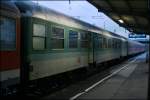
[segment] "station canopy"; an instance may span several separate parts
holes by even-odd
[[[131,32],[142,34],[149,34],[150,36],[150,16],[149,1],[147,0],[88,0],[88,2],[89,2],[97,8],[98,10],[99,11],[104,13],[121,26],[126,28]]]

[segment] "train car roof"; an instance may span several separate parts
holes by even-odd
[[[19,8],[22,15],[25,16],[40,18],[46,20],[57,23],[59,22],[59,24],[65,25],[71,27],[77,28],[83,30],[85,30],[101,34],[108,36],[107,35],[114,37],[120,38],[127,39],[125,38],[124,37],[113,33],[98,27],[82,21],[75,18],[73,18],[64,14],[61,13],[53,10],[49,8],[47,8],[32,2],[27,1],[25,2],[15,2],[18,7]]]
[[[15,2],[7,1],[0,1],[0,9],[6,11],[8,11],[15,14],[16,16],[20,16],[20,14],[19,10],[14,3]]]

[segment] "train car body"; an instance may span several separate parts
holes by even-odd
[[[19,11],[15,5],[15,4],[11,2],[7,2],[1,1],[0,4],[0,81],[1,89],[3,88],[7,88],[9,86],[19,83],[20,79],[20,15]]]
[[[132,55],[137,54],[141,52],[144,52],[146,47],[145,46],[145,45],[135,41],[128,40],[128,55]]]
[[[25,66],[29,66],[29,68],[23,70],[27,70],[25,75],[23,76],[28,76],[28,80],[33,80],[54,75],[65,72],[78,69],[87,67],[90,65],[108,61],[114,59],[119,59],[119,58],[127,56],[127,42],[125,38],[94,26],[76,19],[69,17],[65,15],[49,9],[37,5],[33,3],[17,2],[16,4],[20,10],[22,14],[21,20],[22,28],[22,32],[24,41],[22,41],[23,45],[23,51],[24,55],[23,64]]]
[[[122,58],[126,56],[127,56],[127,49],[126,45],[127,43],[126,39],[118,35],[116,35],[110,32],[103,30],[102,29],[103,35],[96,34],[94,34],[98,36],[94,36],[97,38],[94,38],[94,42],[95,46],[93,47],[94,49],[94,53],[95,61],[97,64],[100,63],[109,61]]]

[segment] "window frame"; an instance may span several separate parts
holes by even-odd
[[[5,18],[8,19],[14,20],[15,24],[14,26],[15,28],[15,40],[14,44],[15,42],[15,47],[12,49],[13,48],[9,49],[11,48],[7,49],[9,48],[5,49],[4,49],[0,47],[0,51],[16,51],[17,49],[17,33],[18,35],[17,30],[17,19],[13,17],[9,17],[4,15],[0,15],[0,16]],[[1,35],[0,34],[0,36],[1,36]]]
[[[103,38],[102,34],[98,34],[98,41],[99,43],[98,48],[101,49],[103,48]]]
[[[85,31],[79,32],[80,36],[79,34],[80,39],[80,48],[84,49],[88,49],[89,47],[90,46],[84,47],[81,45],[82,43],[83,42],[87,42],[88,46],[89,44],[89,33]],[[80,34],[87,34],[87,38],[86,39],[82,39],[82,35]]]
[[[107,37],[104,36],[103,39],[103,49],[107,49],[108,47],[108,41]],[[104,40],[105,40],[105,41],[104,42]]]
[[[44,23],[34,22],[32,24],[32,50],[35,51],[43,51],[47,50],[47,27],[46,23],[42,22]],[[34,35],[34,24],[42,25],[45,26],[45,36],[40,36]],[[36,38],[42,38],[43,39],[44,37],[44,48],[42,49],[34,49],[33,46],[33,40],[34,36]]]
[[[109,38],[108,41],[108,47],[109,49],[113,48],[113,44],[112,46],[113,42],[112,44],[113,40],[113,38]]]
[[[61,26],[57,25],[51,25],[51,29],[50,38],[50,45],[52,45],[52,37],[53,39],[52,34],[53,34],[52,30],[55,26],[55,28],[63,29],[63,38],[60,39],[63,40],[63,48],[52,48],[52,46],[50,46],[51,50],[64,50],[65,48],[65,28]],[[59,38],[54,38],[57,39]]]
[[[69,29],[68,32],[68,48],[71,49],[78,49],[79,47],[79,43],[78,43],[81,36],[80,37],[80,32],[76,30],[72,29]],[[70,48],[70,40],[69,35],[70,37],[70,31],[78,32],[77,33],[77,47],[73,48]]]

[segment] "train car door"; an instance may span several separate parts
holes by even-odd
[[[95,43],[94,34],[93,33],[89,33],[89,42],[88,55],[88,62],[89,66],[88,70],[92,73],[94,69],[95,65],[95,48],[94,47]]]
[[[93,62],[93,41],[92,36],[93,38],[92,33],[89,33],[89,41],[88,45],[89,43],[88,48],[88,62],[90,66]]]

